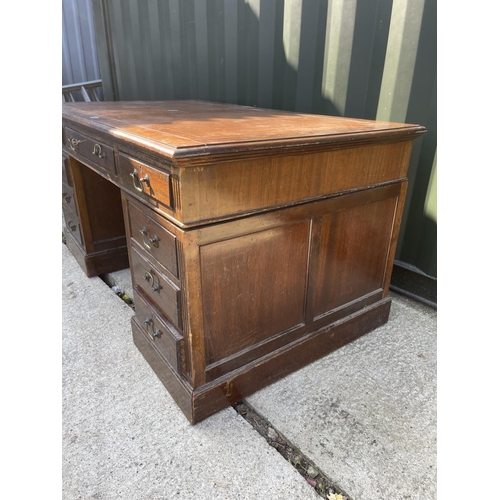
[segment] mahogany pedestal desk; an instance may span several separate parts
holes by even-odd
[[[413,140],[426,131],[422,126],[312,115],[198,101],[169,101],[161,102],[103,102],[63,104],[63,203],[68,247],[89,277],[128,267],[130,262],[135,310],[131,326],[135,344],[192,424],[201,420],[387,322],[390,308],[388,290],[407,184],[407,171]]]

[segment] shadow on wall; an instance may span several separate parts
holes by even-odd
[[[324,79],[324,63],[328,15],[328,1],[303,2],[300,16],[284,10],[296,8],[292,1],[287,8],[284,0],[271,0],[251,2],[215,0],[208,2],[170,0],[166,2],[113,3],[107,15],[111,33],[112,73],[108,80],[112,81],[114,100],[199,99],[276,109],[332,115],[342,115],[342,111],[332,98],[325,98],[323,90],[328,84]],[[330,80],[335,81],[336,67],[332,64],[328,67]],[[349,62],[350,54],[337,64]],[[106,98],[112,98],[108,90]]]

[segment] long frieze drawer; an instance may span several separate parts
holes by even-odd
[[[75,153],[80,155],[109,172],[115,175],[116,171],[115,165],[114,152],[112,147],[69,128],[66,128],[66,146]]]
[[[178,277],[178,269],[176,239],[175,236],[149,217],[147,214],[133,203],[129,201],[130,232],[131,236],[144,251],[151,255],[176,277]]]
[[[80,225],[78,217],[67,208],[63,206],[63,211],[65,222],[66,228],[69,234],[71,234],[80,245],[82,245],[82,241]]]
[[[182,330],[180,306],[180,290],[178,286],[170,280],[162,273],[150,262],[133,246],[131,246],[131,268],[135,285],[139,287],[155,304],[168,319],[177,327]]]
[[[158,315],[148,300],[140,292],[136,291],[134,295],[134,301],[136,317],[150,340],[171,366],[179,373],[181,372],[183,341],[182,335],[170,324]]]
[[[134,194],[155,207],[160,209],[164,208],[173,209],[172,197],[171,182],[170,174],[166,172],[141,162],[120,152],[118,169],[120,182],[128,191]]]
[[[63,182],[62,185],[62,200],[63,206],[67,207],[68,208],[75,214],[77,214],[76,205],[74,195],[74,189],[67,184]]]

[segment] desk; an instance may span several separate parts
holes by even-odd
[[[413,140],[426,131],[422,126],[312,115],[198,101],[158,102],[63,103],[63,200],[67,245],[89,277],[131,266],[135,311],[131,324],[134,343],[192,424],[199,421],[376,328],[389,320],[390,300],[387,296],[407,185],[407,171]]]

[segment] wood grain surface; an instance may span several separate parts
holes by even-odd
[[[178,162],[187,161],[193,166],[193,157],[203,157],[213,152],[223,155],[259,150],[265,154],[271,149],[309,145],[334,144],[355,145],[360,143],[387,140],[408,139],[425,131],[424,127],[416,125],[297,113],[252,107],[202,101],[155,101],[149,102],[111,102],[63,103],[63,117],[94,128],[109,131],[114,137],[155,150],[170,157]]]

